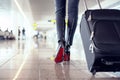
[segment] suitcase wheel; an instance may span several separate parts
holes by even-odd
[[[91,71],[93,76],[94,75],[96,74],[96,70],[95,69]]]

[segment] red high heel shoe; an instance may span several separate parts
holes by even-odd
[[[66,45],[65,49],[64,60],[65,61],[70,61],[70,45]]]
[[[54,61],[57,63],[59,63],[63,61],[64,55],[63,57],[64,53],[64,48],[60,45],[58,48],[57,54]]]

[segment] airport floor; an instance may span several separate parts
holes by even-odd
[[[43,40],[40,41],[36,40],[17,40],[15,41],[0,41],[0,80],[120,80],[120,76],[118,71],[118,73],[106,72],[99,72],[94,76],[92,76],[92,75],[87,68],[87,65],[85,60],[81,60],[79,54],[80,54],[79,52],[74,54],[74,52],[75,51],[70,51],[73,52],[71,55],[71,61],[69,62],[64,62],[57,64],[53,61],[55,53],[55,50],[46,44],[48,43]],[[73,54],[74,56],[74,57],[72,56]]]

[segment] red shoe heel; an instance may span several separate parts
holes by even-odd
[[[61,45],[58,49],[57,54],[54,61],[57,63],[59,63],[63,61],[64,47],[63,49]]]

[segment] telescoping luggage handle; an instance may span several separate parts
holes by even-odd
[[[84,4],[86,10],[88,10],[88,8],[86,0],[83,0]],[[96,0],[97,3],[100,9],[102,9],[100,2],[100,0]],[[93,31],[89,33],[91,34],[90,39],[91,41],[94,35],[94,32]],[[90,47],[89,49],[91,49],[91,44]],[[92,17],[90,16],[89,16],[90,18]],[[88,19],[89,19],[89,18],[88,17]],[[90,30],[90,29],[89,28],[89,30]]]
[[[84,4],[86,10],[88,10],[88,8],[86,0],[83,0]],[[102,9],[100,2],[100,0],[96,0],[97,3],[100,9]]]

